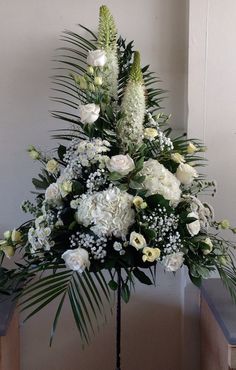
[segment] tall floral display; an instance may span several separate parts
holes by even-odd
[[[160,103],[163,91],[158,88],[158,80],[147,66],[142,67],[140,53],[133,50],[133,42],[127,43],[122,37],[118,38],[115,22],[108,8],[103,5],[100,10],[98,33],[94,33],[82,25],[81,31],[86,37],[67,30],[63,35],[64,45],[59,49],[58,64],[53,80],[57,96],[53,99],[60,106],[52,115],[68,124],[67,128],[57,131],[54,137],[62,143],[49,157],[31,145],[28,150],[29,155],[42,166],[41,174],[32,180],[36,190],[35,202],[25,201],[21,209],[31,214],[30,220],[14,230],[5,232],[0,244],[0,252],[2,257],[1,278],[1,292],[16,290],[21,297],[20,303],[28,319],[55,299],[59,300],[52,327],[53,336],[66,297],[68,297],[77,327],[83,343],[88,343],[97,323],[105,314],[106,306],[113,303],[113,294],[117,291],[117,349],[116,370],[120,369],[120,341],[121,297],[127,303],[136,281],[149,285],[155,284],[156,266],[161,264],[167,272],[175,272],[185,265],[194,284],[198,285],[214,271],[218,271],[224,283],[235,299],[236,274],[232,254],[233,245],[221,238],[220,230],[225,228],[235,231],[226,220],[217,222],[211,205],[200,200],[200,194],[215,195],[215,183],[204,178],[198,170],[204,162],[201,154],[205,149],[199,140],[186,139],[185,135],[174,138],[167,122],[169,117],[161,112]],[[3,267],[5,257],[12,258],[17,250],[16,267],[10,270]]]

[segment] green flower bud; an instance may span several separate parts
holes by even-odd
[[[222,220],[219,224],[219,227],[223,229],[229,229],[230,225],[229,221],[226,219]]]
[[[90,75],[94,75],[94,70],[93,66],[88,66],[87,71],[88,74]]]
[[[89,87],[88,85],[89,91],[94,92],[95,92],[96,88],[95,90],[95,87],[93,83],[89,83]]]
[[[11,238],[11,232],[12,231],[9,230],[5,231],[3,235],[5,240],[7,240]]]
[[[101,86],[103,82],[102,77],[98,76],[94,78],[94,84],[98,86]]]

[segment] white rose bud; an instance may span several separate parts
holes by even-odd
[[[125,176],[126,175],[135,169],[135,167],[133,159],[127,154],[128,155],[116,155],[111,157],[110,160],[107,161],[106,165],[109,171],[112,172],[116,172],[120,174]]]
[[[62,199],[59,187],[57,183],[53,183],[46,189],[45,196],[45,200],[50,203],[55,204],[60,204]]]
[[[107,59],[106,54],[104,50],[96,49],[98,50],[90,51],[89,51],[87,59],[87,61],[90,66],[99,67],[103,67],[106,63]]]
[[[12,231],[9,230],[5,231],[3,235],[5,240],[7,240],[11,238],[11,232]]]
[[[52,159],[48,161],[46,165],[46,169],[49,173],[56,174],[58,172],[59,168],[59,164],[56,160]]]
[[[79,106],[79,113],[81,122],[85,124],[91,124],[95,122],[99,117],[100,109],[99,105],[97,105],[93,103],[90,104],[82,105]]]
[[[78,248],[77,249],[71,250],[67,250],[67,251],[63,253],[62,257],[64,260],[66,265],[70,270],[77,271],[81,274],[85,269],[90,267],[89,254],[86,249]]]
[[[186,163],[181,163],[178,167],[176,172],[176,176],[177,178],[182,184],[187,185],[191,185],[194,179],[198,177],[198,173],[197,172],[193,167]]]
[[[183,255],[185,255],[181,252],[178,252],[171,254],[164,257],[163,260],[163,264],[165,268],[166,271],[174,272],[178,270],[182,267],[184,260]]]
[[[179,153],[172,153],[171,155],[171,159],[175,162],[181,164],[179,163],[184,163],[185,161],[184,156],[183,156]]]
[[[197,235],[200,231],[201,226],[200,223],[198,215],[194,212],[190,212],[187,216],[189,218],[195,218],[196,220],[186,225],[187,229],[191,236]]]
[[[198,151],[198,148],[191,142],[189,142],[187,149],[187,153],[190,154],[192,154]]]
[[[21,237],[22,237],[21,233],[15,229],[12,231],[11,237],[12,241],[18,243],[16,242],[20,242],[21,241]]]
[[[97,86],[101,86],[103,84],[103,80],[102,77],[98,76],[97,75],[94,79],[94,84]]]
[[[142,234],[136,233],[137,232],[132,232],[130,235],[130,245],[136,248],[137,250],[145,248],[147,246],[146,241]]]
[[[213,248],[213,244],[210,238],[209,237],[205,239],[204,242],[206,244],[210,247],[208,248],[203,250],[203,254],[206,255],[207,255],[212,252]]]

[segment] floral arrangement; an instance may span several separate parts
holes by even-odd
[[[201,194],[215,195],[215,182],[206,180],[198,170],[204,163],[201,154],[206,149],[199,140],[186,139],[185,135],[175,138],[168,126],[168,116],[161,112],[162,90],[158,88],[158,78],[149,70],[149,66],[142,67],[139,52],[133,50],[133,42],[128,43],[118,36],[114,19],[106,6],[101,6],[98,33],[94,33],[85,27],[81,26],[87,37],[67,30],[62,37],[66,45],[60,48],[58,58],[59,66],[53,79],[54,89],[58,95],[53,100],[65,108],[52,112],[54,117],[68,123],[68,128],[57,131],[53,138],[67,144],[61,144],[48,156],[31,145],[28,150],[30,156],[41,164],[42,170],[38,178],[32,179],[36,190],[35,204],[25,200],[21,208],[32,215],[32,219],[13,231],[6,231],[0,245],[2,259],[1,278],[1,292],[8,290],[13,286],[20,291],[22,310],[30,310],[26,317],[30,317],[55,299],[60,298],[53,325],[52,337],[66,296],[69,300],[75,320],[83,341],[88,342],[93,322],[105,314],[104,304],[113,302],[112,292],[120,287],[123,300],[128,301],[136,279],[147,285],[155,284],[156,267],[159,263],[166,271],[175,272],[185,265],[194,284],[198,285],[214,271],[218,272],[231,293],[235,297],[236,276],[232,253],[233,245],[221,238],[220,229],[229,229],[235,232],[227,220],[216,222],[212,205],[198,199]],[[13,258],[17,250],[16,268],[8,270],[3,267],[4,257]],[[120,271],[119,285],[117,278]]]

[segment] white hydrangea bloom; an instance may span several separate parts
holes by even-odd
[[[126,192],[122,192],[118,187],[113,187],[106,190],[92,194],[83,195],[80,200],[80,203],[78,207],[76,216],[77,222],[82,224],[86,227],[91,226],[91,230],[97,235],[100,236],[104,235],[109,236],[113,235],[125,239],[130,226],[134,223],[135,217],[135,213],[132,208],[133,196]]]
[[[140,173],[146,177],[143,183],[144,187],[148,190],[147,195],[159,194],[163,196],[165,199],[170,200],[172,204],[177,203],[180,199],[181,193],[179,180],[168,170],[161,164],[156,160],[150,159],[145,162],[142,170]]]

